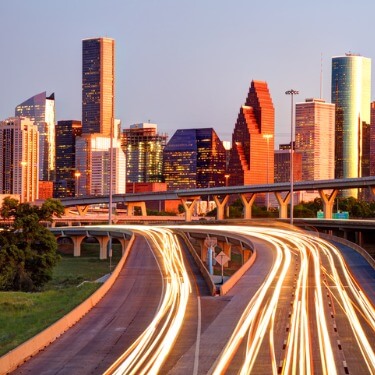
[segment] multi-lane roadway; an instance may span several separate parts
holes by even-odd
[[[157,374],[223,374],[277,374],[281,373],[318,374],[375,374],[375,318],[374,301],[370,301],[348,268],[339,250],[328,242],[308,233],[275,227],[247,226],[194,226],[171,227],[129,227],[137,233],[137,239],[129,259],[112,291],[79,323],[43,352],[18,369],[16,373],[61,374],[83,373],[102,374]],[[202,286],[202,279],[180,240],[174,233],[176,228],[188,232],[192,230],[207,233],[248,238],[255,244],[257,260],[225,297],[211,297]],[[368,275],[368,288],[375,284],[375,270]]]

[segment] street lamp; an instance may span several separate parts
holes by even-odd
[[[300,92],[292,89],[285,92],[286,95],[291,95],[291,138],[290,159],[290,182],[291,186],[290,191],[290,224],[294,225],[293,224],[293,208],[294,204],[293,193],[293,167],[294,139],[294,108],[293,101],[294,95],[298,95],[299,93]]]
[[[226,174],[224,175],[225,179],[225,186],[228,187],[228,182],[230,175],[231,174]],[[229,205],[227,202],[226,207],[226,215],[228,219],[229,217]]]
[[[266,172],[267,186],[269,183],[269,142],[273,137],[273,135],[271,134],[263,134],[263,138],[266,139],[267,143],[267,167]],[[269,193],[267,190],[267,193],[266,198],[267,196],[266,202],[266,207],[268,212],[269,210]]]
[[[78,197],[79,193],[79,178],[81,175],[82,174],[78,171],[77,170],[74,174],[76,180],[75,185],[75,196]]]

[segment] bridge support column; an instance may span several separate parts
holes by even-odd
[[[74,248],[74,257],[77,257],[81,255],[81,244],[85,236],[73,236],[71,237],[73,242]]]
[[[325,193],[325,190],[319,190],[319,194],[322,200],[323,204],[324,218],[327,219],[332,219],[332,214],[334,202],[334,200],[337,196],[338,190],[334,189],[333,189],[330,195],[327,196]]]
[[[89,205],[83,206],[85,205],[77,205],[76,207],[79,215],[82,216],[86,215],[88,211],[89,207]]]
[[[124,254],[127,246],[127,240],[124,238],[118,238],[119,242],[120,242],[122,251],[122,255]]]
[[[375,186],[369,186],[368,189],[369,187],[370,194],[373,200],[375,199]]]
[[[100,247],[100,259],[102,260],[107,259],[108,248],[108,244],[110,239],[108,236],[100,236],[96,237],[99,243]]]
[[[222,220],[224,219],[224,215],[225,207],[229,199],[229,195],[225,195],[223,199],[220,199],[218,195],[213,195],[214,200],[216,204],[217,212],[217,220]]]
[[[180,198],[184,208],[185,212],[185,220],[186,222],[190,222],[192,219],[193,211],[195,206],[197,202],[200,198],[200,196],[196,197],[191,197],[187,198],[183,197]]]
[[[146,206],[145,202],[128,202],[127,206],[128,216],[134,216],[134,209],[135,207],[139,207],[141,210],[141,215],[143,216],[147,216],[147,213]]]
[[[254,202],[256,195],[256,193],[251,193],[253,194],[240,194],[240,197],[242,202],[244,206],[244,219],[251,219],[252,215],[252,206]]]
[[[280,192],[276,192],[274,193],[279,205],[279,218],[281,218],[286,219],[288,216],[288,204],[290,200],[290,192],[287,192],[286,196],[283,198]]]
[[[207,257],[208,247],[205,242],[205,240],[201,239],[199,241],[201,250],[201,254],[200,255],[202,262],[204,262],[205,264]]]

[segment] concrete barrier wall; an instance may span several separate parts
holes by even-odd
[[[250,257],[242,267],[235,272],[220,288],[220,295],[224,295],[229,292],[229,291],[239,280],[244,274],[245,272],[249,270],[254,263],[256,259],[257,253],[255,248],[253,247],[252,251],[252,255]]]
[[[375,269],[375,261],[367,251],[358,245],[354,243],[343,238],[319,232],[319,237],[320,237],[329,241],[334,241],[340,243],[349,247],[353,249],[366,259],[368,263],[372,266],[373,269]]]
[[[111,275],[104,284],[87,299],[82,303],[66,315],[50,326],[35,336],[9,352],[0,358],[0,374],[6,374],[14,370],[28,359],[36,354],[54,341],[66,331],[75,324],[95,306],[105,295],[113,285],[123,267],[132,247],[135,237],[136,236],[132,235],[123,256]]]
[[[200,257],[196,252],[189,240],[184,232],[180,231],[179,230],[179,235],[183,238],[188,247],[189,251],[190,252],[199,268],[202,275],[205,280],[208,287],[210,291],[211,295],[216,295],[216,286],[209,273],[207,269],[203,263]]]

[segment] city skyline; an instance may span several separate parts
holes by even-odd
[[[91,37],[107,36],[116,40],[116,118],[120,118],[124,127],[133,123],[150,121],[158,124],[161,132],[170,134],[177,128],[213,127],[223,141],[232,139],[230,128],[236,119],[238,106],[246,93],[251,80],[263,80],[268,83],[275,107],[275,144],[286,143],[290,137],[288,124],[290,120],[289,101],[284,92],[291,87],[301,92],[297,101],[303,102],[307,98],[320,96],[321,55],[323,58],[323,98],[329,103],[331,57],[353,51],[370,58],[375,58],[375,49],[370,42],[371,28],[370,15],[375,5],[366,0],[352,6],[335,1],[328,3],[300,4],[295,1],[279,4],[250,4],[239,0],[235,5],[220,1],[195,2],[183,3],[143,1],[136,4],[113,2],[110,7],[95,1],[88,6],[88,2],[55,4],[39,0],[30,4],[19,1],[0,4],[0,8],[5,20],[4,28],[11,31],[7,36],[0,37],[0,46],[9,59],[3,59],[0,63],[1,80],[8,93],[3,95],[0,104],[0,118],[11,117],[13,108],[25,98],[42,91],[56,92],[56,120],[81,120],[81,40]],[[25,31],[35,43],[24,43]],[[21,28],[11,27],[15,16]],[[43,22],[35,23],[37,17],[43,17]],[[69,27],[64,23],[69,19]]]

